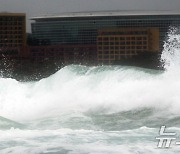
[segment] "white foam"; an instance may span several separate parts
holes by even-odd
[[[147,73],[142,70],[134,68],[130,68],[116,67],[115,69],[107,68],[105,70],[97,71],[102,68],[87,68],[87,73],[90,69],[89,73],[78,74],[78,70],[74,71],[73,69],[83,69],[83,66],[70,66],[64,68],[49,78],[33,83],[21,83],[11,79],[0,79],[0,110],[1,116],[17,121],[37,119],[44,117],[62,114],[69,112],[85,112],[89,110],[99,111],[114,112],[124,111],[147,107],[159,108],[161,109],[168,108],[167,112],[179,113],[180,107],[179,103],[180,99],[180,93],[179,89],[180,85],[180,79],[176,73],[176,76],[170,73],[155,74]]]
[[[140,129],[128,131],[105,132],[97,131],[77,130],[65,129],[53,130],[55,131],[49,130],[25,130],[13,129],[4,131],[0,131],[1,142],[6,143],[7,148],[2,149],[0,153],[5,154],[10,153],[14,154],[25,153],[32,154],[54,152],[63,153],[76,154],[82,154],[86,153],[91,154],[106,154],[111,153],[115,154],[124,153],[130,154],[137,153],[148,153],[146,154],[155,153],[173,153],[178,152],[178,147],[174,147],[174,142],[172,145],[174,149],[157,149],[157,141],[153,139],[157,134],[153,132],[158,132],[158,130],[154,130],[146,128],[142,128],[144,129]],[[11,142],[16,144],[11,145]]]
[[[107,67],[103,66],[95,67],[75,66],[73,65],[65,67],[50,77],[34,83],[21,83],[11,79],[0,79],[0,112],[1,116],[17,121],[25,121],[30,120],[67,113],[78,113],[85,112],[89,110],[100,112],[106,111],[107,113],[124,111],[142,108],[147,108],[166,109],[166,112],[172,114],[179,114],[180,106],[179,102],[180,100],[180,89],[179,91],[180,83],[180,65],[179,61],[180,57],[179,51],[179,45],[180,39],[176,29],[170,32],[168,39],[164,46],[164,51],[161,58],[165,61],[165,67],[168,71],[156,73],[157,71],[141,69],[139,68],[115,66]]]

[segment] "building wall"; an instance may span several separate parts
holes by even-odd
[[[25,14],[23,13],[0,13],[0,43],[1,53],[3,53],[5,55],[14,55],[14,56],[19,54],[20,50],[17,48],[20,48],[25,47],[26,43],[26,23]]]
[[[34,46],[28,47],[29,56],[32,60],[37,62],[37,61],[41,62],[42,61],[57,61],[63,64],[97,64],[97,58],[96,45],[50,45],[46,46]]]
[[[65,44],[96,44],[96,39],[98,34],[98,30],[104,28],[109,28],[130,27],[149,28],[147,27],[155,28],[159,28],[159,42],[160,51],[162,51],[163,47],[164,40],[166,39],[166,35],[168,31],[170,26],[180,26],[180,15],[147,15],[145,16],[141,15],[135,16],[105,16],[101,17],[97,16],[87,17],[80,17],[56,18],[52,18],[34,19],[35,21],[32,25],[32,31],[33,37],[41,41],[39,45],[46,44],[50,45]]]
[[[26,42],[26,33],[25,14],[7,13],[0,13],[0,46],[3,47],[14,47],[25,46]]]
[[[159,50],[159,28],[107,28],[105,29],[100,29],[98,30],[97,43],[97,54],[99,63],[111,64],[115,61],[121,60],[123,58],[129,58],[133,56],[137,55],[142,52],[158,52]]]
[[[73,49],[71,53],[73,56],[77,45],[84,47],[78,49],[80,54],[82,49],[85,54],[87,52],[89,55],[89,51],[87,50],[88,46],[96,46],[96,61],[103,64],[111,64],[124,58],[130,58],[139,54],[144,53],[155,54],[163,50],[163,45],[167,35],[170,26],[180,26],[180,15],[141,15],[107,16],[93,16],[81,17],[76,16],[72,17],[68,17],[34,18],[34,22],[32,24],[32,35],[34,39],[39,43],[35,45],[43,46],[41,45],[52,46],[52,45],[61,46],[71,46]],[[63,51],[64,53],[67,47],[64,47]]]
[[[153,52],[158,52],[160,49],[160,44],[159,46],[160,38],[159,28],[149,28],[148,31],[148,38],[149,42],[148,51]]]

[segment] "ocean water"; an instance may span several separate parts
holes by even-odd
[[[45,79],[35,82],[19,82],[15,80],[6,78],[0,78],[0,154],[122,154],[153,154],[151,153],[163,154],[180,153],[180,145],[175,144],[180,141],[180,43],[180,37],[177,33],[177,29],[172,29],[168,36],[168,40],[165,42],[161,60],[164,62],[165,71],[147,69],[127,66],[102,66],[92,67],[72,65],[63,68],[53,75]],[[157,148],[159,140],[155,139],[160,135],[160,126],[166,126],[166,132],[172,132],[176,133],[169,148]]]

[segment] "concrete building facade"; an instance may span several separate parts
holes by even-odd
[[[164,42],[168,31],[171,26],[180,26],[180,12],[166,11],[110,11],[105,12],[90,12],[68,13],[38,17],[30,18],[34,21],[32,24],[32,34],[35,39],[38,40],[38,45],[41,46],[58,45],[60,50],[56,52],[63,52],[67,50],[66,47],[71,46],[72,55],[76,56],[80,53],[82,49],[80,46],[84,47],[84,53],[86,53],[86,49],[96,45],[95,52],[96,59],[98,63],[107,64],[112,64],[115,62],[125,58],[130,58],[138,55],[142,53],[153,53],[162,51]],[[41,55],[36,55],[37,59],[41,57]],[[78,45],[80,48],[75,47]]]
[[[18,56],[20,51],[20,48],[22,48],[26,46],[26,15],[23,13],[9,13],[4,12],[0,13],[0,50],[1,54],[4,54],[4,56]]]

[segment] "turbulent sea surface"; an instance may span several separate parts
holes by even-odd
[[[169,38],[165,44],[162,59],[165,63],[165,71],[152,70],[134,67],[120,66],[101,66],[95,67],[77,66],[73,65],[65,67],[52,76],[37,82],[28,82],[24,83],[11,79],[0,78],[0,154],[122,154],[148,154],[157,153],[161,154],[170,153],[180,153],[180,145],[176,145],[176,141],[180,141],[180,52],[180,37],[176,33],[171,31]],[[155,138],[159,136],[159,128],[164,125],[166,126],[166,132],[176,132],[176,140],[172,140],[171,147],[166,149],[157,147],[158,142]]]

